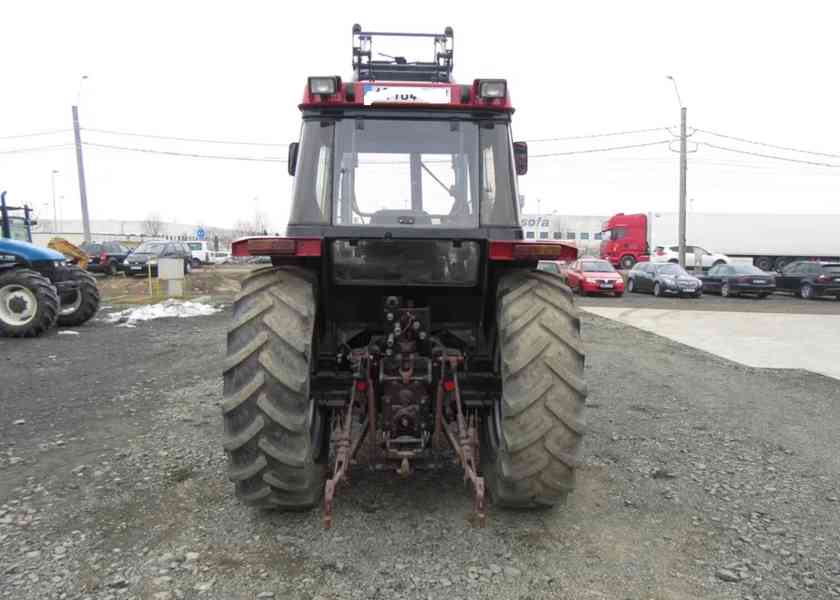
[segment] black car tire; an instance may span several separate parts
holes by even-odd
[[[726,261],[722,260],[718,260],[713,263],[713,266],[719,266],[717,265],[727,264]]]
[[[659,298],[662,294],[662,290],[661,285],[658,281],[654,284],[653,291],[653,295]]]
[[[199,259],[195,257],[190,260],[192,268],[198,268],[200,267],[202,263]]]
[[[623,292],[614,292],[614,297],[619,298],[621,298],[623,296]]]
[[[770,295],[767,293],[761,293],[756,296],[760,299],[764,299],[768,297]]]
[[[118,268],[116,263],[112,261],[110,263],[109,261],[106,271],[106,275],[111,276],[116,276],[118,273]]]
[[[703,294],[702,290],[697,292],[692,296],[695,298],[700,298],[704,295]]]
[[[800,287],[800,297],[807,300],[812,299],[815,297],[813,286],[807,282],[803,282]]]
[[[57,322],[59,326],[70,327],[81,325],[91,319],[98,311],[100,304],[100,297],[95,278],[89,273],[77,267],[71,267],[71,278],[77,282],[79,286],[72,307],[59,307]]]
[[[761,256],[755,259],[754,265],[758,268],[764,271],[771,271],[774,265],[774,261],[772,257]]]
[[[19,269],[13,268],[0,272],[0,300],[10,303],[5,307],[0,308],[0,337],[35,337],[42,334],[54,326],[57,319],[59,299],[55,288],[48,279],[39,273],[28,269]],[[24,322],[14,323],[14,317],[3,318],[3,314],[11,310],[18,314],[26,310],[26,306],[22,308],[12,306],[9,296],[17,292],[24,302],[35,304],[35,309],[31,317]]]
[[[634,293],[636,292],[635,279],[631,277],[628,280],[627,287],[627,291],[630,293]]]
[[[670,259],[672,260],[667,261],[672,264],[677,264],[680,262],[676,259]]]
[[[619,263],[621,268],[627,270],[632,269],[636,262],[635,258],[631,255],[625,255],[621,257]]]

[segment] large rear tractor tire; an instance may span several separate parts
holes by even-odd
[[[78,282],[79,286],[76,291],[69,295],[66,299],[62,297],[57,321],[59,326],[68,327],[81,325],[89,320],[97,313],[100,303],[100,296],[95,278],[89,273],[74,265],[71,269],[71,279]]]
[[[13,268],[0,272],[0,337],[35,337],[41,335],[55,325],[59,308],[59,300],[56,290],[47,278],[34,270]]]
[[[322,467],[327,458],[324,448],[325,421],[310,395],[311,366],[316,309],[316,294],[314,282],[305,271],[289,267],[270,267],[256,270],[243,281],[241,291],[234,302],[232,323],[227,333],[227,358],[224,370],[224,397],[222,408],[224,423],[223,445],[228,457],[228,476],[235,484],[237,496],[247,505],[267,508],[306,509],[318,504],[323,492]]]
[[[516,272],[502,277],[497,291],[498,347],[503,391],[492,415],[484,420],[481,456],[483,473],[492,500],[502,506],[529,508],[551,506],[564,503],[567,495],[574,488],[574,472],[578,462],[578,451],[584,430],[583,410],[587,389],[583,378],[584,352],[580,336],[580,325],[570,289],[556,279],[539,272]]]

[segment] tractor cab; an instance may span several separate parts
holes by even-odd
[[[486,238],[490,229],[505,230],[504,237],[513,239],[519,235],[516,172],[524,174],[524,161],[516,168],[510,129],[511,104],[505,79],[477,80],[466,86],[453,82],[453,31],[448,27],[444,34],[410,34],[411,39],[432,39],[434,50],[430,61],[413,61],[374,52],[374,39],[410,36],[406,34],[362,32],[357,25],[353,31],[353,81],[343,82],[339,76],[309,77],[300,108],[304,116],[300,142],[290,145],[289,172],[296,176],[289,227],[289,234],[320,232],[325,228],[399,230],[395,236],[419,230],[478,229]],[[524,144],[516,145],[521,156],[526,156],[527,148]],[[376,56],[385,56],[391,60],[376,60]]]
[[[29,206],[25,205],[21,207],[9,206],[5,203],[6,192],[4,191],[0,196],[0,237],[8,239],[32,243],[31,231],[32,225],[37,224],[31,219],[32,210]]]

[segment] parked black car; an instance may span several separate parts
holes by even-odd
[[[662,263],[640,262],[635,265],[628,275],[627,292],[652,292],[656,297],[668,294],[683,296],[689,295],[699,298],[702,294],[703,288],[701,280],[691,275],[678,265],[671,263]]]
[[[147,275],[150,266],[153,277],[157,275],[157,262],[159,258],[181,258],[184,262],[185,273],[190,273],[192,269],[191,259],[192,255],[190,248],[184,242],[161,240],[146,240],[124,260],[123,267],[128,275]]]
[[[124,261],[130,253],[130,249],[117,242],[110,241],[100,243],[96,242],[83,243],[79,248],[88,255],[89,259],[87,270],[91,272],[96,272],[105,273],[109,275],[115,275],[122,269]]]
[[[834,296],[840,301],[840,263],[811,261],[796,261],[785,266],[776,278],[777,290],[797,294],[804,299],[811,299],[823,296]]]
[[[716,292],[725,297],[736,296],[744,294],[754,295],[763,299],[776,290],[775,274],[764,271],[750,264],[722,264],[713,267],[704,275],[699,276],[703,283],[703,291],[708,292]]]

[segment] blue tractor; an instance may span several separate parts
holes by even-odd
[[[6,205],[6,191],[0,194],[0,317],[0,337],[35,337],[56,326],[77,326],[91,319],[98,311],[100,298],[95,279],[92,275],[77,266],[68,264],[63,254],[53,250],[37,246],[32,243],[31,228],[33,222],[31,218],[32,209],[27,206],[19,207]]]

